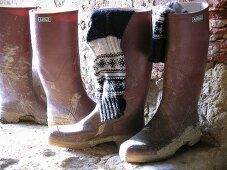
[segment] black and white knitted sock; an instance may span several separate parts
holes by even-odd
[[[93,67],[95,72],[96,84],[96,92],[97,102],[99,106],[100,116],[102,122],[109,120],[118,118],[123,115],[123,112],[126,106],[126,102],[123,97],[125,89],[126,71],[125,61],[122,49],[120,47],[121,38],[128,23],[134,11],[130,10],[124,11],[125,10],[109,9],[100,9],[93,12],[90,19],[89,28],[87,36],[87,41],[89,45],[93,51],[95,55],[94,65]]]
[[[187,10],[183,8],[183,7],[179,2],[176,1],[170,2],[164,5],[156,6],[158,7],[154,8],[152,15],[153,27],[153,32],[152,39],[151,43],[152,43],[151,47],[152,49],[150,52],[150,56],[149,61],[156,63],[161,62],[165,62],[166,41],[166,39],[168,35],[167,34],[166,15],[169,13],[187,13]]]

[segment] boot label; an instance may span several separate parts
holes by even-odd
[[[203,19],[203,15],[197,15],[199,16],[194,16],[192,17],[192,21],[193,23],[202,21]]]
[[[38,22],[46,23],[50,23],[51,21],[51,17],[38,17]]]

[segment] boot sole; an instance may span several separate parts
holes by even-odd
[[[119,148],[121,144],[122,143],[131,137],[132,136],[107,136],[109,137],[102,138],[98,138],[87,141],[79,142],[70,142],[58,141],[53,139],[49,139],[49,141],[48,141],[50,145],[54,145],[60,147],[74,149],[82,149],[92,147],[99,144],[110,142],[115,142],[118,147]]]
[[[119,153],[122,160],[133,163],[138,163],[153,162],[157,161],[162,160],[171,156],[174,155],[177,150],[184,145],[192,146],[198,142],[200,141],[201,133],[200,127],[198,125],[194,127],[191,126],[185,129],[185,130],[180,137],[177,138],[172,140],[172,142],[159,150],[150,154],[146,154],[146,155],[141,152],[142,153],[139,153],[127,155],[127,153],[121,152],[121,148]],[[123,148],[122,151],[124,150]]]
[[[5,113],[0,113],[0,119],[1,123],[5,123],[3,124],[10,123],[18,123],[20,120],[20,118],[25,116],[25,115],[14,112],[3,112]]]
[[[78,122],[73,120],[75,119],[72,117],[73,118],[69,117],[71,118],[63,117],[65,118],[59,117],[54,117],[51,119],[48,118],[48,126],[54,126],[61,125],[74,124]]]
[[[45,125],[47,124],[47,120],[39,119],[36,118],[32,115],[27,115],[19,113],[13,112],[3,112],[5,113],[0,113],[0,122],[4,124],[11,123],[17,123],[21,121],[25,121],[34,122],[40,124],[45,124]]]

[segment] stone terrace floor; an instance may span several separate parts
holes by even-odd
[[[144,164],[132,164],[123,162],[119,159],[117,147],[113,144],[110,143],[97,146],[96,147],[83,150],[72,150],[55,147],[48,145],[46,135],[47,127],[45,126],[34,125],[23,123],[25,124],[0,124],[0,170],[49,170],[57,170],[62,169],[71,170],[106,170],[110,169],[123,170],[123,169],[136,170],[179,170],[220,170],[225,169],[223,164],[224,158],[222,149],[216,147],[206,146],[200,143],[192,147],[184,147],[173,157],[164,161],[160,162]]]

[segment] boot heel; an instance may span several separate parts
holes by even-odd
[[[188,146],[192,146],[199,142],[201,137],[201,131],[199,126],[198,125],[192,130],[191,131],[188,135],[189,138],[191,138],[186,141],[188,141],[187,144]]]

